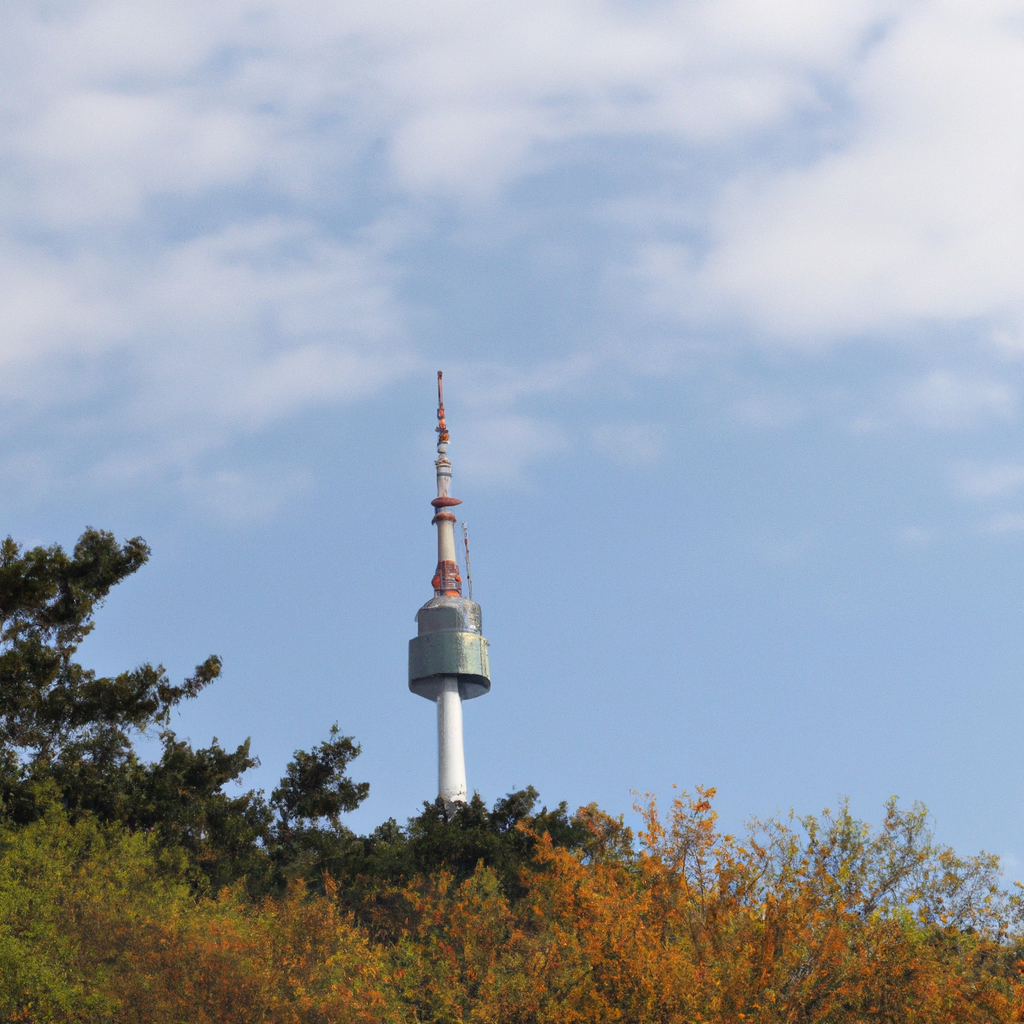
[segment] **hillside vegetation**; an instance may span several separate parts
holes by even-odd
[[[663,812],[647,797],[638,834],[596,807],[542,809],[532,788],[510,794],[489,808],[476,796],[450,820],[433,804],[403,826],[389,820],[367,836],[356,836],[341,821],[369,792],[347,774],[360,748],[335,728],[313,751],[297,751],[275,791],[227,796],[222,788],[254,763],[248,747],[194,749],[169,729],[171,710],[217,679],[221,663],[212,656],[179,685],[154,665],[102,679],[73,661],[99,601],[149,557],[145,543],[87,529],[70,555],[57,547],[23,550],[8,538],[0,553],[0,1020],[44,1022],[473,1022],[500,1024],[595,1022],[997,1022],[1024,1020],[1024,956],[1018,896],[1003,889],[994,856],[962,858],[933,841],[924,808],[888,805],[876,828],[855,819],[846,806],[814,818],[754,822],[737,838],[718,831],[711,789],[678,795]],[[163,744],[159,760],[142,762],[131,743],[142,730],[156,730]]]

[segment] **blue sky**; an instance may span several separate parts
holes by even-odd
[[[0,34],[0,493],[5,530],[24,543],[72,542],[86,523],[150,541],[153,562],[110,599],[82,656],[105,672],[153,659],[180,676],[213,651],[225,658],[224,679],[183,712],[176,727],[195,742],[251,740],[262,761],[252,783],[272,788],[293,750],[320,741],[335,720],[364,746],[354,774],[372,786],[353,828],[411,815],[436,789],[433,706],[406,691],[405,648],[434,568],[431,510],[435,369],[445,369],[455,482],[472,536],[475,591],[492,645],[493,692],[466,706],[468,782],[489,800],[532,782],[546,798],[628,811],[632,793],[716,784],[727,825],[777,811],[816,812],[845,793],[870,821],[890,793],[932,808],[940,837],[966,852],[986,847],[1024,873],[1020,796],[1024,509],[1021,396],[1024,379],[1024,3],[1003,1],[707,0],[326,3],[321,0],[83,1],[7,5]]]

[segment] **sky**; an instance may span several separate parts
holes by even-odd
[[[270,791],[293,753],[325,739],[333,722],[363,746],[352,776],[371,782],[370,798],[347,822],[358,831],[415,814],[436,792],[435,707],[407,691],[406,654],[416,609],[431,596],[435,370],[444,369],[455,493],[471,535],[474,588],[491,648],[492,693],[465,706],[467,780],[489,802],[532,783],[547,804],[592,802],[628,816],[635,794],[716,785],[724,826],[775,813],[813,814],[847,796],[856,815],[877,823],[889,795],[930,808],[938,838],[964,852],[998,852],[1012,877],[1024,875],[1021,720],[1024,520],[1024,3],[1005,0],[386,0],[30,1],[0,7],[0,531],[25,544],[73,543],[87,524],[150,542],[152,562],[112,593],[80,655],[104,674],[158,661],[177,679],[212,652],[224,658],[224,677],[181,712],[173,727],[196,744],[251,742],[262,763],[245,782]]]

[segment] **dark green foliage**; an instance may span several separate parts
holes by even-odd
[[[624,864],[629,862],[634,854],[634,836],[632,830],[624,824],[623,816],[614,817],[601,809],[593,802],[578,809],[572,820],[574,825],[583,836],[580,848],[584,861],[593,864]]]
[[[369,793],[369,783],[354,783],[346,774],[347,765],[360,753],[360,747],[349,737],[340,735],[336,723],[330,730],[330,738],[309,751],[296,751],[279,786],[272,793],[270,805],[277,816],[270,843],[270,853],[275,865],[275,878],[278,888],[288,879],[295,877],[311,878],[318,884],[325,872],[337,872],[341,866],[349,863],[355,851],[355,835],[341,824],[340,815],[356,809]]]
[[[0,544],[0,744],[23,752],[32,759],[51,761],[65,754],[70,758],[116,759],[125,731],[167,722],[171,709],[182,700],[193,697],[220,673],[220,660],[211,656],[183,685],[171,685],[162,667],[147,664],[113,678],[99,678],[72,660],[79,644],[94,629],[93,613],[112,587],[139,569],[149,558],[149,549],[139,537],[119,545],[111,534],[90,528],[81,536],[70,558],[59,545],[22,551],[10,537]]]
[[[449,819],[442,802],[425,803],[423,813],[409,821],[408,840],[411,866],[424,875],[442,867],[461,878],[471,875],[479,862],[494,868],[506,883],[513,882],[517,873],[531,862],[538,836],[548,833],[556,846],[577,849],[583,845],[585,833],[574,819],[570,819],[564,801],[551,811],[545,807],[534,813],[539,794],[530,786],[499,799],[489,812],[477,793]]]
[[[318,845],[340,828],[338,817],[365,798],[369,785],[352,783],[343,772],[359,748],[332,729],[332,737],[309,754],[298,750],[271,807],[261,793],[249,791],[230,797],[223,788],[259,762],[250,753],[248,740],[232,752],[216,742],[198,751],[168,728],[172,709],[185,700],[192,699],[221,674],[221,659],[211,655],[181,684],[172,684],[161,666],[146,664],[114,677],[99,677],[73,660],[79,643],[94,629],[93,614],[113,587],[146,563],[150,550],[139,537],[119,544],[111,534],[89,528],[78,541],[71,557],[59,545],[23,551],[10,537],[0,545],[0,814],[16,825],[36,820],[56,800],[73,818],[87,815],[154,834],[166,849],[183,851],[192,863],[196,884],[216,887],[246,875],[254,888],[267,888],[275,875],[269,852],[285,847],[306,862],[310,837],[297,843],[292,822],[308,820],[307,833],[324,817],[331,823]],[[141,762],[132,746],[135,735],[157,727],[164,751],[156,763]]]
[[[112,587],[134,573],[149,559],[149,547],[138,537],[119,545],[111,534],[90,528],[80,538],[71,557],[58,545],[24,551],[9,537],[0,546],[0,795],[6,815],[16,821],[33,820],[53,794],[53,786],[69,812],[92,811],[104,819],[136,824],[135,815],[149,769],[140,765],[132,746],[132,736],[152,725],[166,726],[172,709],[183,700],[193,698],[220,674],[221,660],[212,655],[178,686],[171,683],[162,667],[145,664],[115,677],[99,677],[73,660],[79,643],[94,629],[93,615]]]
[[[584,821],[568,815],[564,801],[553,810],[535,811],[539,793],[531,786],[498,800],[489,811],[478,793],[451,815],[440,800],[424,803],[423,811],[402,828],[392,818],[369,835],[348,841],[336,859],[319,863],[319,868],[342,882],[341,897],[351,899],[354,907],[359,904],[372,907],[376,895],[386,900],[389,887],[443,870],[461,881],[473,875],[479,864],[494,869],[504,891],[512,898],[521,893],[520,876],[523,871],[538,870],[533,858],[539,838],[548,834],[554,846],[584,852],[592,834]]]
[[[330,739],[313,748],[312,752],[296,751],[294,761],[290,762],[280,786],[272,793],[272,805],[278,810],[285,827],[294,821],[314,824],[326,818],[335,829],[339,827],[340,813],[354,811],[369,793],[369,783],[353,783],[345,774],[346,767],[360,752],[360,747],[352,742],[352,737],[340,736],[336,723],[330,730]]]
[[[554,846],[580,851],[584,856],[594,841],[592,831],[584,819],[569,816],[565,802],[550,811],[545,807],[535,813],[538,794],[532,786],[499,799],[490,811],[477,793],[451,815],[440,800],[424,804],[422,812],[402,827],[392,818],[361,838],[340,824],[325,826],[312,821],[298,822],[282,817],[274,827],[271,851],[277,867],[278,887],[287,877],[304,876],[318,889],[325,874],[340,882],[340,896],[355,907],[373,902],[393,886],[443,869],[459,880],[470,877],[480,863],[495,870],[505,892],[513,897],[521,891],[520,872],[535,869],[534,854],[539,837],[548,834]],[[275,807],[281,792],[277,790],[271,804]]]
[[[248,791],[231,797],[222,790],[229,782],[236,782],[245,771],[259,762],[250,756],[248,739],[233,752],[224,750],[214,737],[211,747],[195,750],[186,742],[178,740],[173,732],[166,730],[161,734],[164,749],[160,761],[144,766],[139,786],[133,793],[132,813],[126,823],[132,828],[152,830],[166,847],[183,850],[214,889],[250,874],[255,880],[266,875],[265,859],[260,846],[271,834],[272,814],[260,792]]]

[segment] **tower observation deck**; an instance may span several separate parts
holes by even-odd
[[[449,435],[445,418],[442,374],[438,371],[438,435],[436,467],[437,495],[431,502],[435,512],[431,522],[437,529],[438,562],[432,582],[434,596],[415,614],[419,633],[409,641],[409,690],[437,703],[439,795],[448,810],[467,800],[467,792],[463,739],[462,702],[489,692],[488,642],[482,635],[480,604],[462,596],[462,582],[456,559],[455,530],[456,517],[450,510],[462,502],[450,495],[451,464],[447,457]]]

